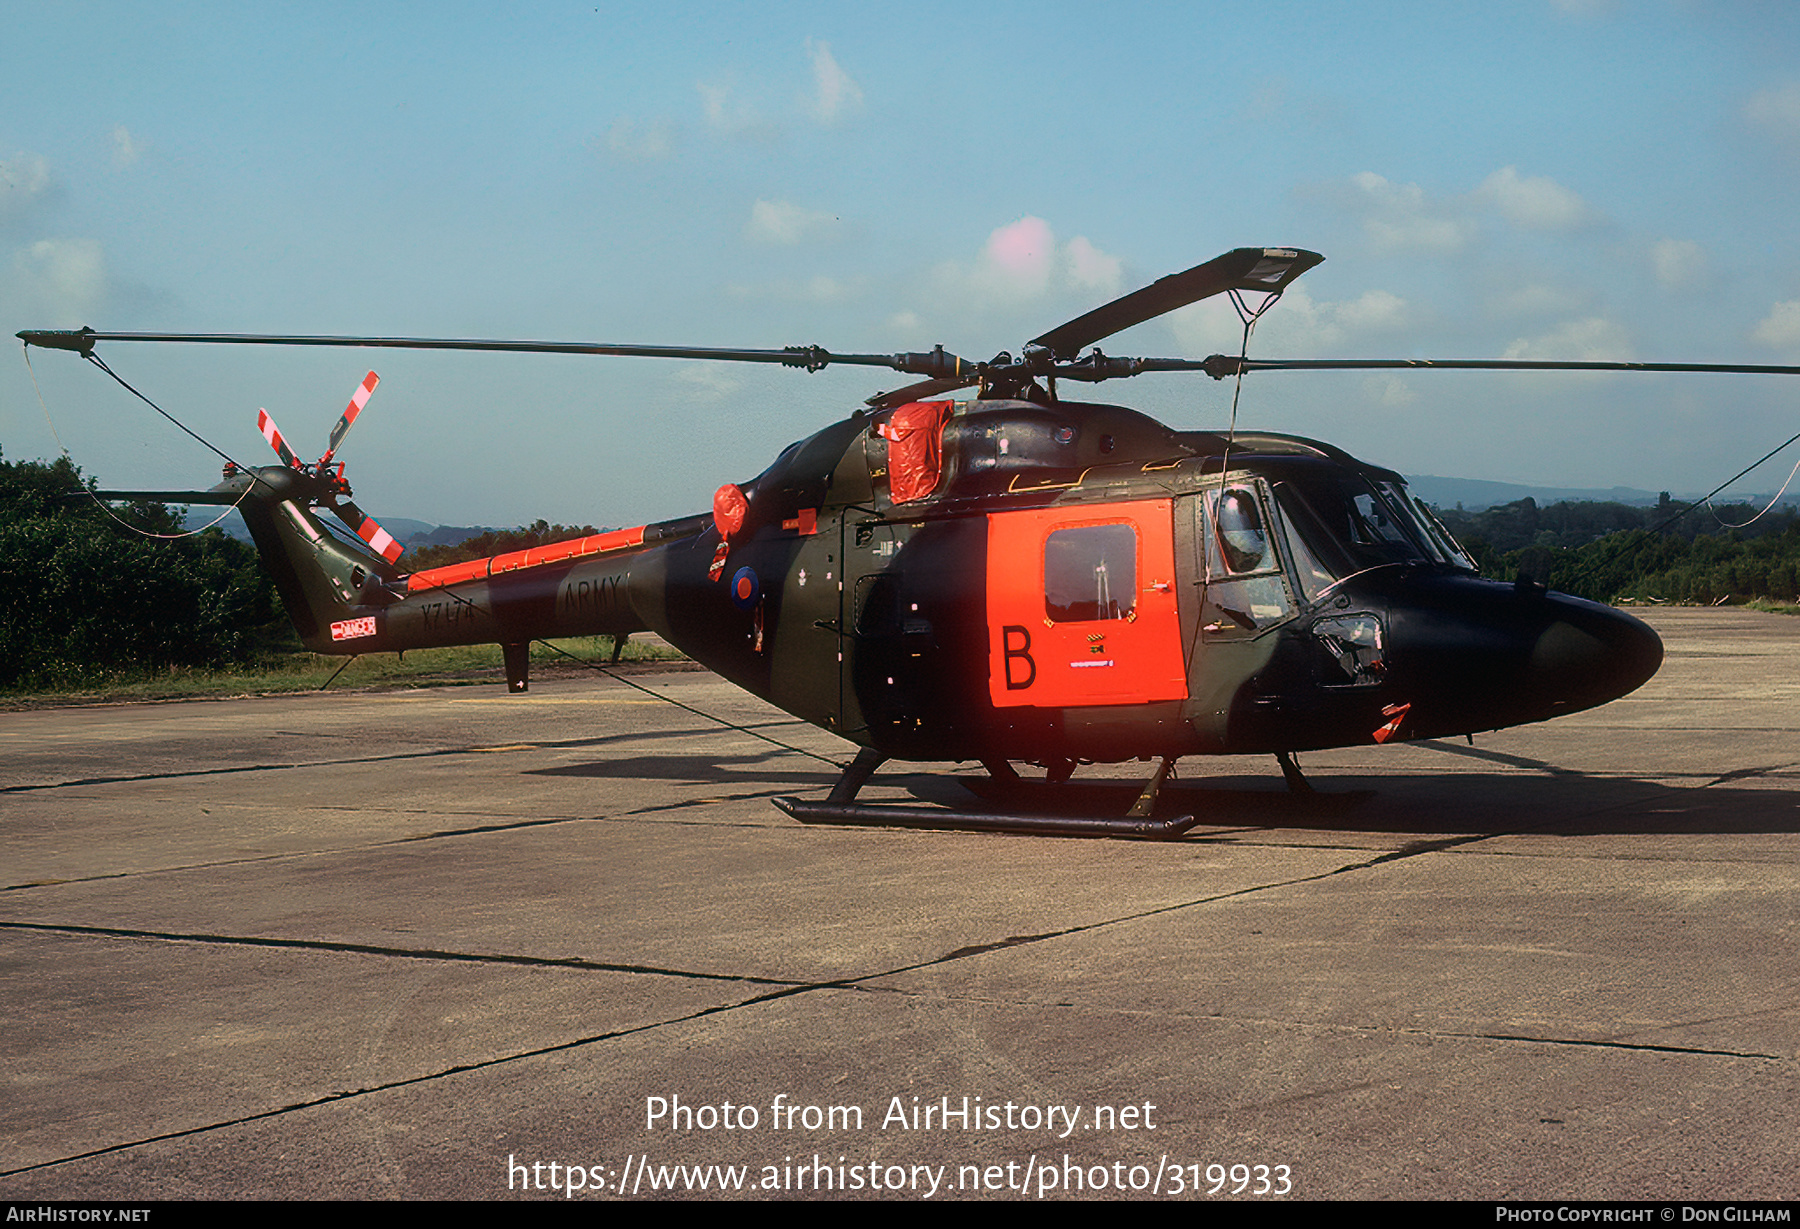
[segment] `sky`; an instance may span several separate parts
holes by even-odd
[[[985,359],[1117,295],[1240,246],[1297,246],[1326,255],[1256,326],[1252,357],[1507,357],[1800,364],[1800,4],[1658,0],[1521,0],[1483,5],[1264,2],[1253,4],[703,4],[11,5],[0,53],[0,326],[26,328],[485,337],[758,348],[812,343],[848,353],[930,349]],[[238,462],[268,464],[255,413],[266,406],[301,455],[312,457],[370,366],[383,380],[339,457],[370,512],[450,524],[635,524],[705,510],[717,485],[754,476],[783,448],[908,378],[862,367],[821,371],[651,360],[115,344],[98,352],[119,374]],[[1399,471],[1565,487],[1706,490],[1800,429],[1800,377],[1295,372],[1246,377],[1237,424],[1321,438]],[[106,486],[204,489],[220,461],[74,354],[35,350],[0,361],[0,450],[8,461],[69,455]],[[1180,429],[1224,427],[1232,386],[1185,373],[1111,382],[1084,395],[1141,409]],[[1202,357],[1242,342],[1230,304],[1214,300],[1108,339],[1108,354]],[[1785,453],[1735,489],[1774,491],[1794,459]]]

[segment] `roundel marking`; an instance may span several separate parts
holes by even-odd
[[[751,609],[756,603],[760,593],[760,586],[756,573],[749,567],[742,567],[733,576],[730,589],[732,600],[740,609]]]

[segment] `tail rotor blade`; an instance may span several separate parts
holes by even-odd
[[[289,447],[273,420],[265,409],[259,409],[258,428],[284,463],[298,471],[304,471],[303,465]]]
[[[379,382],[377,373],[369,371],[330,435],[327,449],[320,461],[321,469],[329,464],[347,433],[362,411]]]
[[[405,548],[351,501],[343,500],[332,507],[337,516],[377,553],[391,563],[397,562]]]

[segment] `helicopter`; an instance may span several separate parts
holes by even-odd
[[[775,800],[801,821],[1177,838],[1197,817],[1156,818],[1159,789],[1182,756],[1273,754],[1291,791],[1312,791],[1293,756],[1311,750],[1476,734],[1592,708],[1632,692],[1655,674],[1663,655],[1657,633],[1632,615],[1533,583],[1489,580],[1401,475],[1318,440],[1267,432],[1176,430],[1128,407],[1064,398],[1064,387],[1153,372],[1204,372],[1219,381],[1259,370],[1412,367],[1797,372],[1800,368],[1733,365],[1471,360],[1249,360],[1254,321],[1323,256],[1297,248],[1240,248],[1105,304],[985,363],[948,353],[836,354],[816,346],[755,350],[453,339],[42,331],[19,333],[24,343],[92,354],[99,341],[163,341],[597,354],[775,363],[815,371],[831,363],[884,367],[924,379],[888,393],[785,449],[752,481],[722,484],[709,511],[446,566],[407,572],[399,545],[353,503],[336,450],[377,384],[371,371],[313,464],[300,461],[265,411],[258,424],[282,463],[227,470],[210,492],[101,492],[104,497],[237,505],[304,644],[322,654],[359,654],[477,643],[501,644],[509,691],[528,691],[528,643],[545,637],[610,636],[617,652],[629,636],[651,631],[730,682],[859,748],[824,800]],[[888,760],[980,763],[1003,793],[1031,763],[1058,787],[1082,764],[1141,761],[1155,766],[1123,817],[858,804],[858,790]],[[1194,359],[1108,357],[1096,344],[1119,331],[1219,293],[1230,295],[1245,323],[1245,354]],[[356,537],[328,532],[320,511],[336,514]]]

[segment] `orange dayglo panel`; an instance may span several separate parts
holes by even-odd
[[[419,593],[475,579],[482,579],[488,575],[489,559],[485,558],[412,573],[407,579],[409,593]]]
[[[1112,705],[1186,699],[1187,687],[1176,594],[1171,499],[998,512],[988,516],[987,611],[991,700],[996,707],[1059,707]]]

